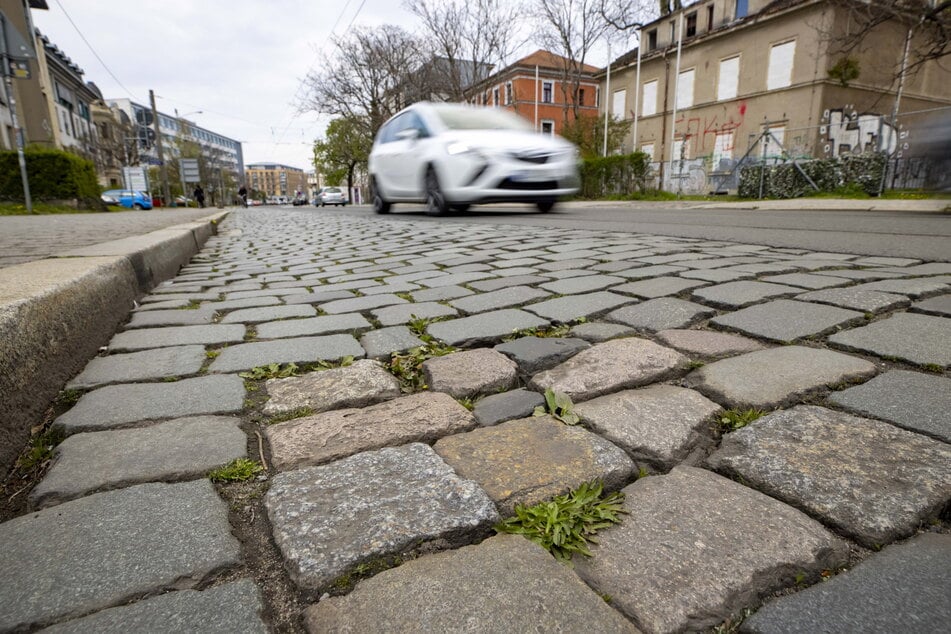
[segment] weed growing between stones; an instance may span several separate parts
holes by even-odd
[[[400,298],[413,303],[413,299],[409,292],[398,292],[394,295]]]
[[[207,350],[205,353],[206,358],[213,360],[219,356],[221,352],[222,351],[215,349],[217,350]]]
[[[598,480],[585,483],[569,493],[554,497],[550,502],[544,502],[528,507],[517,504],[514,516],[500,522],[494,528],[495,532],[521,535],[545,548],[563,563],[568,563],[576,552],[588,557],[593,556],[586,546],[590,543],[598,543],[595,535],[598,531],[621,522],[620,515],[628,513],[623,508],[624,494],[616,491],[603,497],[603,484]]]
[[[928,372],[938,374],[942,374],[944,370],[943,366],[936,364],[932,363],[928,363],[921,366],[922,369]]]
[[[254,325],[248,325],[246,328],[245,334],[243,338],[244,341],[251,341],[255,340],[257,336],[257,331]]]
[[[531,328],[519,330],[515,330],[512,334],[502,338],[504,342],[513,341],[520,338],[529,336],[541,338],[561,338],[566,336],[570,332],[571,324],[563,324],[556,326]]]
[[[81,397],[83,393],[81,390],[69,389],[64,389],[54,398],[54,404],[58,406],[69,407],[76,404]]]
[[[239,373],[240,377],[251,380],[261,380],[277,378],[285,378],[298,375],[299,367],[294,363],[283,364],[276,363],[272,363],[266,366],[261,366],[255,367],[248,371]]]
[[[190,299],[186,305],[179,307],[179,310],[195,310],[199,308],[201,303],[200,300]]]
[[[472,399],[467,397],[468,398],[456,399],[463,407],[470,411],[474,410],[474,403]]]
[[[690,371],[691,370],[697,369],[705,366],[705,363],[702,361],[696,360],[692,360],[688,362],[687,367]]]
[[[766,414],[765,411],[754,409],[741,410],[735,409],[731,409],[724,412],[718,421],[717,426],[720,431],[725,433],[737,430],[744,427]]]
[[[428,359],[449,354],[457,350],[453,347],[433,341],[425,345],[414,348],[402,354],[396,353],[392,354],[387,369],[400,381],[402,392],[407,393],[428,389],[422,368],[422,364]]]
[[[333,581],[330,587],[330,594],[337,595],[345,594],[352,590],[358,581],[369,578],[383,571],[400,566],[405,560],[401,555],[392,555],[376,558],[359,564],[351,571],[342,575]]]
[[[746,608],[740,614],[733,616],[725,621],[720,625],[715,627],[711,630],[712,634],[734,634],[739,631],[740,626],[749,616],[753,614],[754,609]]]
[[[264,470],[263,465],[257,461],[244,458],[237,458],[227,465],[210,471],[207,476],[214,482],[222,483],[227,482],[243,482],[249,480]]]
[[[543,416],[547,414],[568,425],[577,425],[580,421],[580,417],[573,411],[573,403],[568,395],[548,388],[544,392],[545,404],[536,407],[533,413],[534,416]]]
[[[66,434],[61,430],[48,428],[31,437],[30,443],[25,453],[21,454],[17,461],[16,466],[21,472],[26,473],[42,467],[52,458],[56,446],[66,438]]]

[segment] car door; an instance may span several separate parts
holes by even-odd
[[[386,123],[381,129],[375,146],[372,152],[372,169],[373,175],[385,196],[390,199],[398,198],[401,188],[397,168],[395,134],[399,127],[403,123],[404,115],[399,115]]]
[[[400,181],[404,184],[404,196],[416,200],[422,200],[424,186],[423,173],[427,158],[425,147],[428,142],[430,134],[421,117],[414,111],[405,112],[406,120],[397,134],[397,146],[396,151],[399,158],[397,167]]]

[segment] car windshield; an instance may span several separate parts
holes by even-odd
[[[340,189],[339,188],[335,188],[331,187],[333,188],[327,188],[325,191],[325,193],[340,193]]]
[[[505,130],[532,131],[532,127],[528,122],[513,114],[491,108],[434,106],[433,110],[446,127],[451,130]]]

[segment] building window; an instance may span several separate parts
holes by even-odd
[[[584,106],[585,96],[585,91],[583,88],[579,88],[577,95],[577,105],[580,106]]]
[[[780,44],[773,45],[770,50],[767,80],[767,90],[777,89],[791,85],[793,63],[795,52],[795,41],[791,41]]]
[[[616,90],[613,94],[612,114],[619,119],[625,119],[626,99],[626,89]]]
[[[542,84],[542,103],[553,103],[553,82],[549,81],[544,81]]]
[[[683,138],[675,140],[673,147],[673,161],[689,160],[689,144],[685,144]]]
[[[691,37],[696,35],[697,31],[697,12],[692,12],[686,16],[686,37]]]
[[[657,96],[658,80],[653,80],[648,82],[644,83],[643,87],[641,116],[648,116],[656,114],[657,110]]]
[[[497,107],[498,106],[500,105],[500,91],[498,87],[493,88],[493,105]]]
[[[505,103],[508,105],[513,103],[513,86],[512,82],[507,82],[505,86]]]
[[[725,100],[735,98],[738,93],[738,82],[739,56],[720,60],[717,90],[717,100]]]
[[[641,148],[641,152],[647,155],[650,160],[653,160],[654,156],[654,143],[645,143],[647,144],[642,144]]]
[[[654,51],[657,47],[657,29],[653,29],[648,32],[648,51]]]
[[[600,87],[596,87],[595,90],[595,101],[594,106],[596,107],[600,107]]]
[[[716,134],[712,160],[713,158],[712,167],[714,171],[721,171],[721,161],[725,160],[729,160],[733,158],[734,139],[734,132],[730,131]],[[730,168],[725,166],[727,170]]]
[[[541,130],[542,134],[550,135],[554,135],[554,120],[541,120]]]
[[[676,42],[677,38],[677,27],[676,29],[677,20],[671,20],[669,25],[670,27],[670,42],[672,43]]]
[[[736,8],[735,15],[736,19],[739,19],[748,16],[748,0],[736,0]]]
[[[677,105],[678,109],[690,108],[693,104],[694,92],[694,87],[695,69],[689,69],[680,73],[677,86]]]
[[[711,4],[707,6],[707,30],[711,32],[714,28],[714,6],[715,5]]]
[[[785,126],[772,126],[768,129],[771,136],[764,137],[765,151],[766,160],[773,159],[773,162],[777,162],[782,159],[785,130]]]

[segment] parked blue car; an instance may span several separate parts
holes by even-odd
[[[143,209],[147,210],[152,208],[152,202],[150,197],[144,192],[131,190],[120,190],[116,189],[106,191],[102,193],[103,200],[108,203],[107,198],[113,199],[126,208]]]

